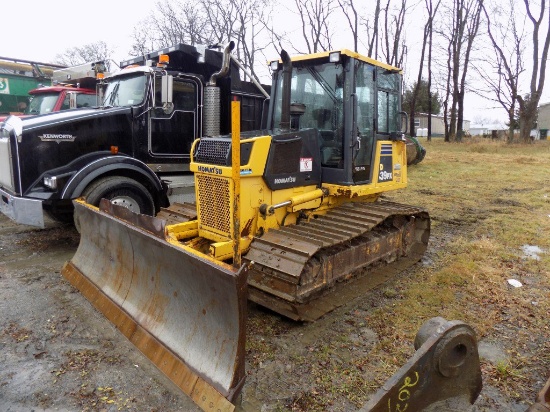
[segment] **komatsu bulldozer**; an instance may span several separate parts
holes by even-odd
[[[401,127],[405,114],[400,111],[402,75],[401,70],[346,49],[291,58],[282,50],[281,59],[271,62],[273,82],[266,130],[240,133],[238,121],[240,108],[236,101],[232,107],[233,129],[231,135],[202,137],[193,143],[190,169],[194,174],[196,203],[173,205],[155,217],[140,215],[103,200],[99,209],[80,200],[74,202],[81,230],[81,243],[73,259],[64,266],[63,274],[177,385],[205,410],[229,410],[244,382],[246,298],[295,320],[313,321],[335,307],[332,301],[344,280],[369,279],[372,271],[394,272],[418,261],[427,248],[430,224],[428,213],[421,208],[381,199],[385,192],[407,188],[406,144]]]

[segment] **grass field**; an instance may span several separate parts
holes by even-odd
[[[524,410],[535,398],[550,374],[550,141],[542,141],[527,145],[468,139],[462,143],[446,143],[439,139],[428,142],[423,139],[427,154],[422,162],[408,169],[409,187],[405,190],[387,195],[390,200],[425,207],[432,218],[430,243],[424,260],[353,304],[347,312],[329,314],[324,321],[328,326],[290,326],[279,319],[252,315],[249,320],[248,360],[249,382],[253,382],[256,397],[275,410],[310,411],[348,411],[361,406],[412,354],[412,343],[419,327],[428,319],[438,315],[450,320],[461,320],[474,327],[479,341],[499,349],[499,359],[482,359],[484,389],[476,405],[476,411],[499,411]],[[508,283],[509,278],[520,281],[523,286],[516,288]],[[375,333],[373,340],[363,333],[367,329]],[[529,255],[529,251],[540,251],[534,258]]]
[[[423,162],[409,169],[409,189],[391,196],[396,201],[420,205],[429,210],[432,220],[431,252],[433,264],[424,267],[399,287],[400,304],[389,308],[396,323],[390,327],[412,334],[420,325],[420,320],[437,313],[448,319],[460,319],[474,327],[480,340],[495,341],[507,354],[507,361],[495,364],[483,361],[484,384],[495,385],[510,397],[531,401],[550,374],[550,140],[528,145],[510,144],[485,140],[472,140],[459,144],[443,142],[438,139],[431,142],[423,141],[428,153]],[[389,309],[383,308],[372,318],[383,330]],[[508,284],[507,279],[517,279],[524,285],[517,289]],[[389,342],[396,337],[390,330],[383,333]],[[531,258],[529,251],[544,251]],[[416,322],[411,320],[410,313],[415,313]]]

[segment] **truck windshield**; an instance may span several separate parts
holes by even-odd
[[[45,93],[41,94],[37,94],[32,97],[29,105],[25,111],[25,114],[30,115],[36,115],[49,113],[53,111],[55,107],[57,101],[59,97],[59,93]]]
[[[120,107],[137,105],[142,103],[145,95],[146,79],[145,73],[132,76],[118,77],[111,79],[107,85],[104,95],[104,106],[109,107]]]

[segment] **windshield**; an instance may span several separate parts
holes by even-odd
[[[36,115],[49,113],[53,111],[56,103],[58,99],[59,95],[58,93],[45,93],[41,94],[38,94],[32,97],[29,105],[25,111],[25,114],[32,115]]]
[[[294,67],[292,72],[291,93],[291,103],[305,105],[305,110],[299,119],[299,128],[315,128],[319,130],[321,141],[321,161],[324,166],[341,168],[343,159],[343,96],[344,77],[343,66],[339,64],[325,64],[303,67]],[[281,118],[282,96],[282,75],[279,75],[277,87],[277,100],[275,104],[274,121],[274,126],[278,128]]]
[[[146,74],[139,74],[133,76],[119,77],[111,79],[107,85],[104,95],[104,106],[111,107],[120,107],[137,105],[142,103],[145,95],[146,79]]]

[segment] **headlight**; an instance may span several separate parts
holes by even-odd
[[[51,189],[57,189],[57,178],[54,176],[45,176],[43,180],[44,185],[50,188]]]
[[[329,55],[329,61],[332,63],[339,63],[340,61],[340,53],[339,51],[337,52],[331,52]]]

